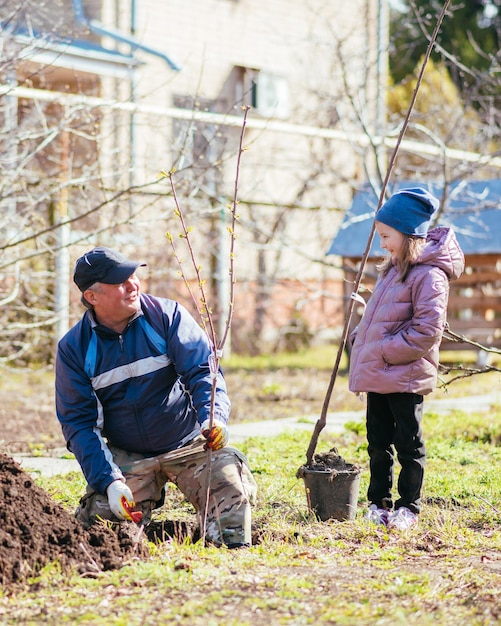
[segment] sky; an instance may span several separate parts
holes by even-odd
[[[403,2],[402,0],[389,0],[389,3],[391,7],[402,11],[407,9],[407,8]]]
[[[498,9],[495,2],[490,2],[485,5],[484,12],[485,17],[489,20],[498,14]],[[393,8],[403,12],[408,10],[408,8],[403,0],[389,0],[389,5]]]

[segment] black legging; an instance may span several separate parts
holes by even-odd
[[[393,508],[392,493],[394,469],[394,445],[401,468],[398,480],[399,499],[395,503],[395,509],[405,506],[415,513],[419,513],[421,504],[420,498],[423,483],[426,454],[421,427],[423,408],[423,395],[404,393],[380,394],[369,391],[367,399],[367,428],[368,450],[370,461],[370,482],[368,490],[368,500],[379,507]]]

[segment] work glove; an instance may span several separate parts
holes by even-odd
[[[110,508],[113,514],[120,520],[128,520],[138,522],[136,514],[133,510],[135,506],[134,497],[129,487],[121,480],[119,479],[114,481],[108,486],[106,491]]]
[[[202,435],[207,439],[206,447],[207,447],[214,451],[221,449],[228,443],[229,437],[229,432],[226,424],[216,419],[213,420],[212,428],[210,428],[210,419],[206,419],[201,426]]]

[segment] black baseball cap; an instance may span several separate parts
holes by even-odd
[[[107,284],[119,284],[127,280],[136,270],[140,266],[146,266],[146,263],[137,262],[129,260],[120,253],[105,247],[97,247],[82,256],[76,261],[73,278],[80,291],[83,292],[95,283],[99,282]]]

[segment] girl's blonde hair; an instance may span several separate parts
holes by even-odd
[[[404,282],[408,274],[410,269],[416,262],[423,247],[426,242],[425,238],[409,235],[404,238],[400,257],[396,263],[397,270],[399,271],[399,278],[401,282]],[[376,266],[377,270],[381,272],[383,276],[386,276],[394,264],[390,255],[388,255],[381,263]]]

